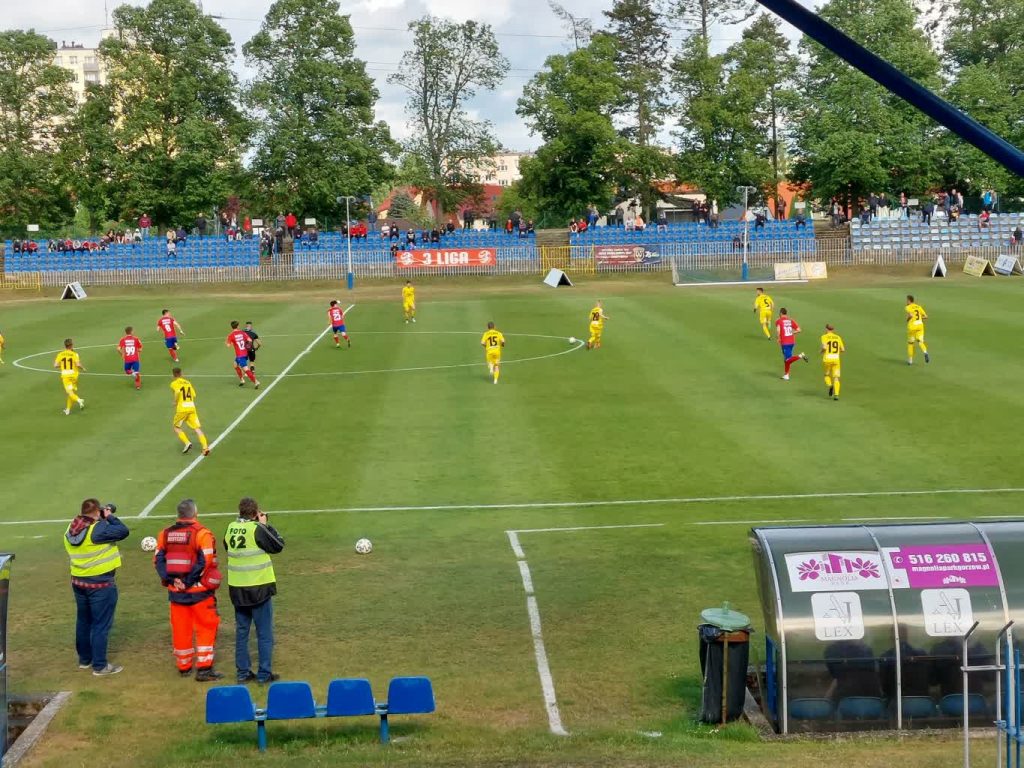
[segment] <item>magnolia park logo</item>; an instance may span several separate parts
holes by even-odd
[[[815,553],[793,553],[785,556],[792,591],[798,592],[811,591],[815,592],[844,590],[885,589],[886,583],[881,558],[877,552],[819,552]]]

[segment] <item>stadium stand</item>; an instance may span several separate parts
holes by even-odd
[[[378,716],[380,720],[380,741],[385,744],[390,742],[388,715],[428,714],[434,712],[436,708],[432,684],[428,677],[395,677],[389,683],[387,701],[382,703],[374,700],[369,681],[361,678],[335,679],[329,684],[326,704],[317,706],[310,684],[302,681],[272,682],[268,689],[266,708],[256,708],[247,687],[243,685],[218,686],[207,690],[206,707],[206,724],[221,724],[255,722],[257,726],[257,743],[260,751],[265,751],[267,745],[266,726],[267,721],[360,716]]]
[[[743,237],[744,223],[737,220],[722,221],[717,227],[711,227],[703,223],[672,223],[661,229],[655,224],[648,224],[643,231],[630,230],[620,227],[595,227],[570,236],[571,245],[612,245],[638,243],[653,245],[671,245],[677,250],[685,252],[689,248],[705,252],[719,249],[729,251],[734,248],[734,239]],[[806,226],[797,227],[794,220],[767,220],[762,228],[756,227],[752,221],[748,225],[748,248],[755,250],[783,250],[790,247],[809,253],[814,251],[815,241],[813,224],[809,221]]]
[[[949,221],[944,218],[934,218],[930,225],[924,224],[917,218],[910,220],[902,219],[876,220],[867,224],[854,220],[850,226],[852,247],[854,251],[877,250],[937,249],[942,248],[963,249],[1008,247],[1014,230],[1018,226],[1024,227],[1024,215],[1017,213],[1004,214],[992,214],[989,227],[979,227],[979,217],[975,215],[963,215],[956,221]]]

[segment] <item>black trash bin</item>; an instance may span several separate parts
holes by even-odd
[[[703,623],[698,626],[699,642],[699,655],[703,682],[701,714],[700,718],[703,722],[720,724],[740,718],[743,711],[749,653],[749,638],[752,631],[749,618],[744,614],[733,611],[726,602],[721,608],[706,609],[701,615]]]

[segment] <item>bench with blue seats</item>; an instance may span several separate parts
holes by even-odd
[[[206,707],[206,724],[221,724],[255,722],[257,726],[257,743],[260,751],[265,751],[267,746],[266,723],[270,721],[342,717],[375,716],[380,717],[380,740],[384,745],[390,741],[388,716],[433,713],[436,709],[432,684],[429,678],[421,676],[393,678],[389,683],[387,701],[378,703],[374,698],[369,681],[363,678],[334,679],[329,683],[326,704],[316,705],[311,685],[301,681],[278,681],[271,684],[267,692],[267,706],[261,709],[255,706],[248,688],[243,685],[218,686],[207,690]]]

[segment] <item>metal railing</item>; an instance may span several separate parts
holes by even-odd
[[[376,280],[437,277],[542,275],[554,266],[572,274],[671,272],[674,266],[695,272],[739,272],[743,260],[742,249],[730,243],[705,243],[638,244],[636,258],[610,258],[592,246],[520,246],[495,249],[496,259],[491,263],[407,268],[399,265],[388,249],[354,254],[353,269],[357,280]],[[190,284],[236,282],[344,280],[347,267],[347,253],[343,250],[303,250],[291,255],[243,265],[216,266],[195,264],[183,256],[167,267],[135,267],[129,262],[117,268],[53,268],[61,262],[52,262],[42,269],[15,271],[9,259],[0,285],[22,284],[60,286],[75,281],[94,286],[123,286],[157,284]],[[816,241],[776,241],[753,243],[747,253],[748,264],[753,269],[770,271],[776,262],[822,261],[831,266],[867,266],[890,267],[912,264],[933,264],[940,254],[949,266],[961,265],[968,256],[979,256],[994,261],[1007,248],[940,248],[852,250],[847,239]]]

